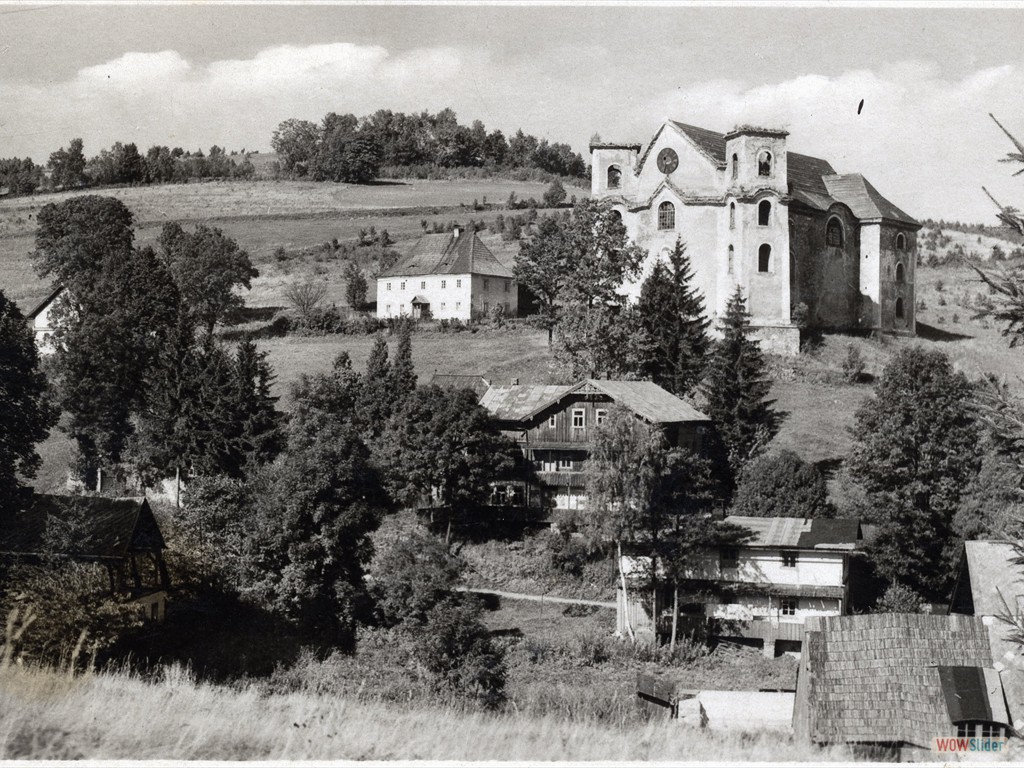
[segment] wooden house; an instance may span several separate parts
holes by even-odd
[[[572,385],[518,384],[489,387],[479,402],[495,417],[500,429],[517,442],[533,471],[533,478],[527,491],[527,504],[558,509],[578,509],[585,505],[585,484],[584,465],[589,455],[595,428],[602,424],[613,404],[627,408],[639,418],[662,429],[670,445],[700,449],[704,429],[710,428],[710,419],[687,403],[650,381],[616,381],[589,379]]]
[[[800,518],[727,516],[723,521],[746,531],[749,537],[738,546],[723,546],[696,553],[681,585],[682,619],[689,626],[706,621],[713,635],[760,646],[767,657],[801,652],[805,621],[811,617],[842,615],[849,612],[849,581],[851,558],[857,555],[862,545],[861,525],[857,519],[806,519]],[[628,602],[620,586],[618,632],[625,633],[627,619],[634,631],[654,633],[653,613],[639,591],[631,591]],[[627,574],[642,571],[637,561],[624,555],[623,571]]]
[[[869,758],[936,760],[937,739],[952,737],[1002,738],[1008,733],[1009,719],[999,674],[993,664],[987,629],[980,617],[957,615],[902,614],[867,614],[808,619],[798,678],[793,723],[795,737],[822,745],[846,743]]]
[[[37,348],[41,355],[50,355],[56,353],[56,348],[53,342],[53,335],[57,329],[57,323],[54,310],[66,296],[66,289],[62,286],[54,290],[28,313],[27,318],[31,324]]]
[[[9,562],[37,562],[48,555],[65,555],[77,561],[97,564],[107,571],[110,593],[138,603],[151,619],[163,620],[170,581],[162,553],[166,546],[150,506],[144,498],[112,498],[93,496],[36,495],[31,503],[21,510],[5,513],[0,520],[0,557]],[[62,529],[66,535],[54,535]]]

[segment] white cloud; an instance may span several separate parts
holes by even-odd
[[[1024,135],[1024,124],[1019,123],[1019,94],[1024,92],[1024,70],[1007,65],[973,72],[958,80],[942,79],[936,65],[925,62],[898,62],[879,72],[864,70],[850,71],[837,76],[805,75],[782,82],[751,87],[734,81],[719,81],[652,97],[645,111],[723,130],[739,123],[757,123],[781,126],[790,131],[790,150],[825,157],[840,172],[860,172],[893,201],[915,216],[994,222],[993,209],[981,190],[982,185],[1010,200],[1024,201],[1024,188],[1009,179],[1008,167],[996,162],[1012,147],[987,115],[990,111],[1016,122],[1017,135]]]

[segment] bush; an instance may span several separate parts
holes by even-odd
[[[873,609],[873,613],[920,613],[923,599],[915,590],[898,582],[890,585],[876,603]]]
[[[817,467],[804,461],[792,451],[782,450],[775,454],[762,456],[748,463],[741,471],[732,509],[733,514],[763,517],[775,516],[809,518],[833,516],[833,511],[828,501],[825,478]]]
[[[847,352],[842,364],[843,378],[848,383],[857,383],[861,380],[865,367],[865,362],[858,346],[851,344],[847,346]]]
[[[554,208],[559,206],[565,201],[567,194],[565,188],[559,180],[555,179],[551,183],[543,196],[543,201],[545,206]]]
[[[463,562],[452,554],[438,538],[424,531],[414,530],[393,542],[375,558],[371,570],[373,577],[371,592],[376,604],[375,612],[379,622],[386,627],[404,624],[423,625],[427,620],[428,613],[437,605],[449,599],[460,578]]]

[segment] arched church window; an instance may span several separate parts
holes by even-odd
[[[621,224],[623,220],[622,214],[619,210],[615,209],[611,209],[610,213],[614,220]]]
[[[759,247],[758,256],[758,271],[761,273],[767,273],[770,271],[771,261],[771,246],[768,244],[763,244]]]
[[[734,246],[730,244],[728,247],[728,260],[727,264],[728,268],[728,273],[732,274],[734,270]]]
[[[660,204],[658,210],[658,229],[661,230],[675,229],[675,206],[670,201],[665,201]]]
[[[736,206],[734,202],[730,203],[729,214],[729,229],[735,229],[736,210]]]
[[[607,187],[610,189],[618,189],[621,185],[621,169],[617,166],[613,165],[608,168],[607,175]]]
[[[758,206],[758,224],[761,226],[768,226],[770,222],[771,210],[771,203],[767,200],[762,200]]]
[[[895,278],[897,283],[905,283],[905,268],[902,262],[896,264]]]
[[[895,315],[897,319],[902,320],[904,319],[904,302],[902,297],[897,299],[895,305]]]
[[[896,248],[898,251],[902,251],[906,249],[906,237],[902,232],[897,234],[896,241]]]
[[[733,153],[732,157],[732,161],[731,174],[732,180],[736,180],[738,177],[738,155]]]
[[[844,238],[843,229],[838,217],[833,216],[828,221],[826,228],[826,243],[828,246],[839,247],[843,246]]]
[[[771,176],[772,170],[772,157],[771,153],[765,150],[758,155],[758,175],[764,177]]]

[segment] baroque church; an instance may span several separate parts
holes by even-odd
[[[664,123],[643,152],[640,144],[592,143],[592,197],[608,201],[621,216],[631,239],[650,253],[639,280],[622,288],[634,300],[656,260],[672,249],[678,236],[686,245],[698,286],[712,321],[722,315],[736,286],[742,288],[757,336],[767,349],[794,355],[799,349],[798,314],[805,312],[807,326],[840,331],[874,331],[914,335],[916,239],[920,224],[884,197],[861,174],[838,174],[826,160],[787,151],[787,131],[744,125],[724,134],[670,120]]]

